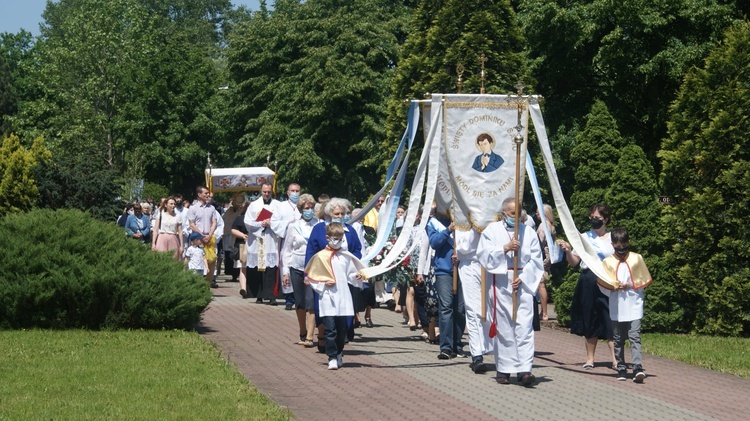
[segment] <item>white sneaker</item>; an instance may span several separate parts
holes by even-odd
[[[339,367],[337,359],[330,359],[328,363],[328,370],[337,370]]]
[[[338,367],[339,368],[343,367],[343,366],[342,353],[338,354],[336,359]]]

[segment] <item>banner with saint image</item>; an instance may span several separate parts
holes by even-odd
[[[502,203],[505,198],[515,195],[516,159],[516,146],[514,139],[518,133],[519,117],[519,101],[521,106],[520,125],[524,141],[521,145],[520,176],[520,187],[522,196],[525,166],[528,108],[527,97],[500,95],[476,95],[447,94],[437,97],[433,95],[431,106],[443,106],[443,120],[431,124],[442,124],[441,137],[441,157],[437,183],[437,197],[438,213],[451,214],[458,230],[475,229],[480,232],[490,223],[500,219]]]

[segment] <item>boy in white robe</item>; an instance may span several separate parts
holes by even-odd
[[[318,294],[318,307],[325,331],[325,350],[328,357],[328,370],[336,370],[343,366],[342,355],[348,329],[347,318],[354,315],[354,308],[351,294],[347,284],[351,284],[358,288],[362,288],[362,277],[358,272],[365,267],[352,253],[341,250],[344,234],[344,228],[340,223],[332,222],[327,225],[326,230],[327,247],[314,255],[305,267],[306,279]]]
[[[502,210],[503,220],[489,224],[483,232],[477,247],[477,255],[479,262],[488,271],[488,318],[492,318],[494,324],[490,328],[490,340],[494,342],[494,352],[497,374],[496,382],[500,384],[510,384],[510,373],[516,373],[520,384],[527,387],[533,386],[536,380],[532,373],[534,349],[533,315],[534,297],[543,274],[543,259],[538,237],[532,228],[518,222],[518,239],[514,239],[515,212],[514,197],[504,200]],[[514,289],[516,291],[518,304],[516,322],[512,322]],[[513,279],[514,252],[518,254],[518,269],[516,279]]]
[[[614,287],[600,280],[598,282],[599,289],[609,297],[609,311],[612,322],[615,356],[617,363],[617,381],[623,381],[627,380],[627,367],[624,360],[624,347],[626,338],[630,341],[633,375],[633,382],[642,383],[646,377],[642,364],[642,351],[640,335],[641,320],[643,316],[644,296],[644,288],[651,283],[652,279],[650,274],[641,255],[630,251],[629,234],[625,228],[616,228],[611,231],[612,246],[616,252],[602,261],[604,269],[616,283]]]
[[[484,374],[487,370],[483,360],[483,355],[492,351],[493,347],[488,335],[491,319],[491,314],[487,314],[486,323],[481,321],[482,302],[481,276],[482,268],[478,261],[476,252],[480,236],[473,228],[467,231],[455,230],[456,246],[455,252],[459,261],[458,269],[461,282],[465,308],[466,326],[469,341],[469,345],[472,361],[468,367],[476,374]]]

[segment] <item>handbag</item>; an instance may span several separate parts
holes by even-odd
[[[245,264],[247,260],[246,244],[242,243],[239,247],[239,261],[243,264]]]
[[[240,251],[238,246],[234,246],[229,252],[229,256],[232,260],[236,261],[239,260],[240,255]]]

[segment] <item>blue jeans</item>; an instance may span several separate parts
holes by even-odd
[[[324,326],[325,338],[325,347],[326,355],[331,359],[335,359],[337,355],[342,353],[345,345],[345,341],[347,334],[348,327],[347,318],[350,316],[326,316],[321,318]]]
[[[452,275],[446,275],[438,274],[435,278],[435,286],[438,298],[438,320],[440,331],[440,346],[441,352],[458,352],[463,346],[461,340],[466,324],[465,309],[460,279],[458,281],[458,287],[456,296],[452,292],[453,284]]]

